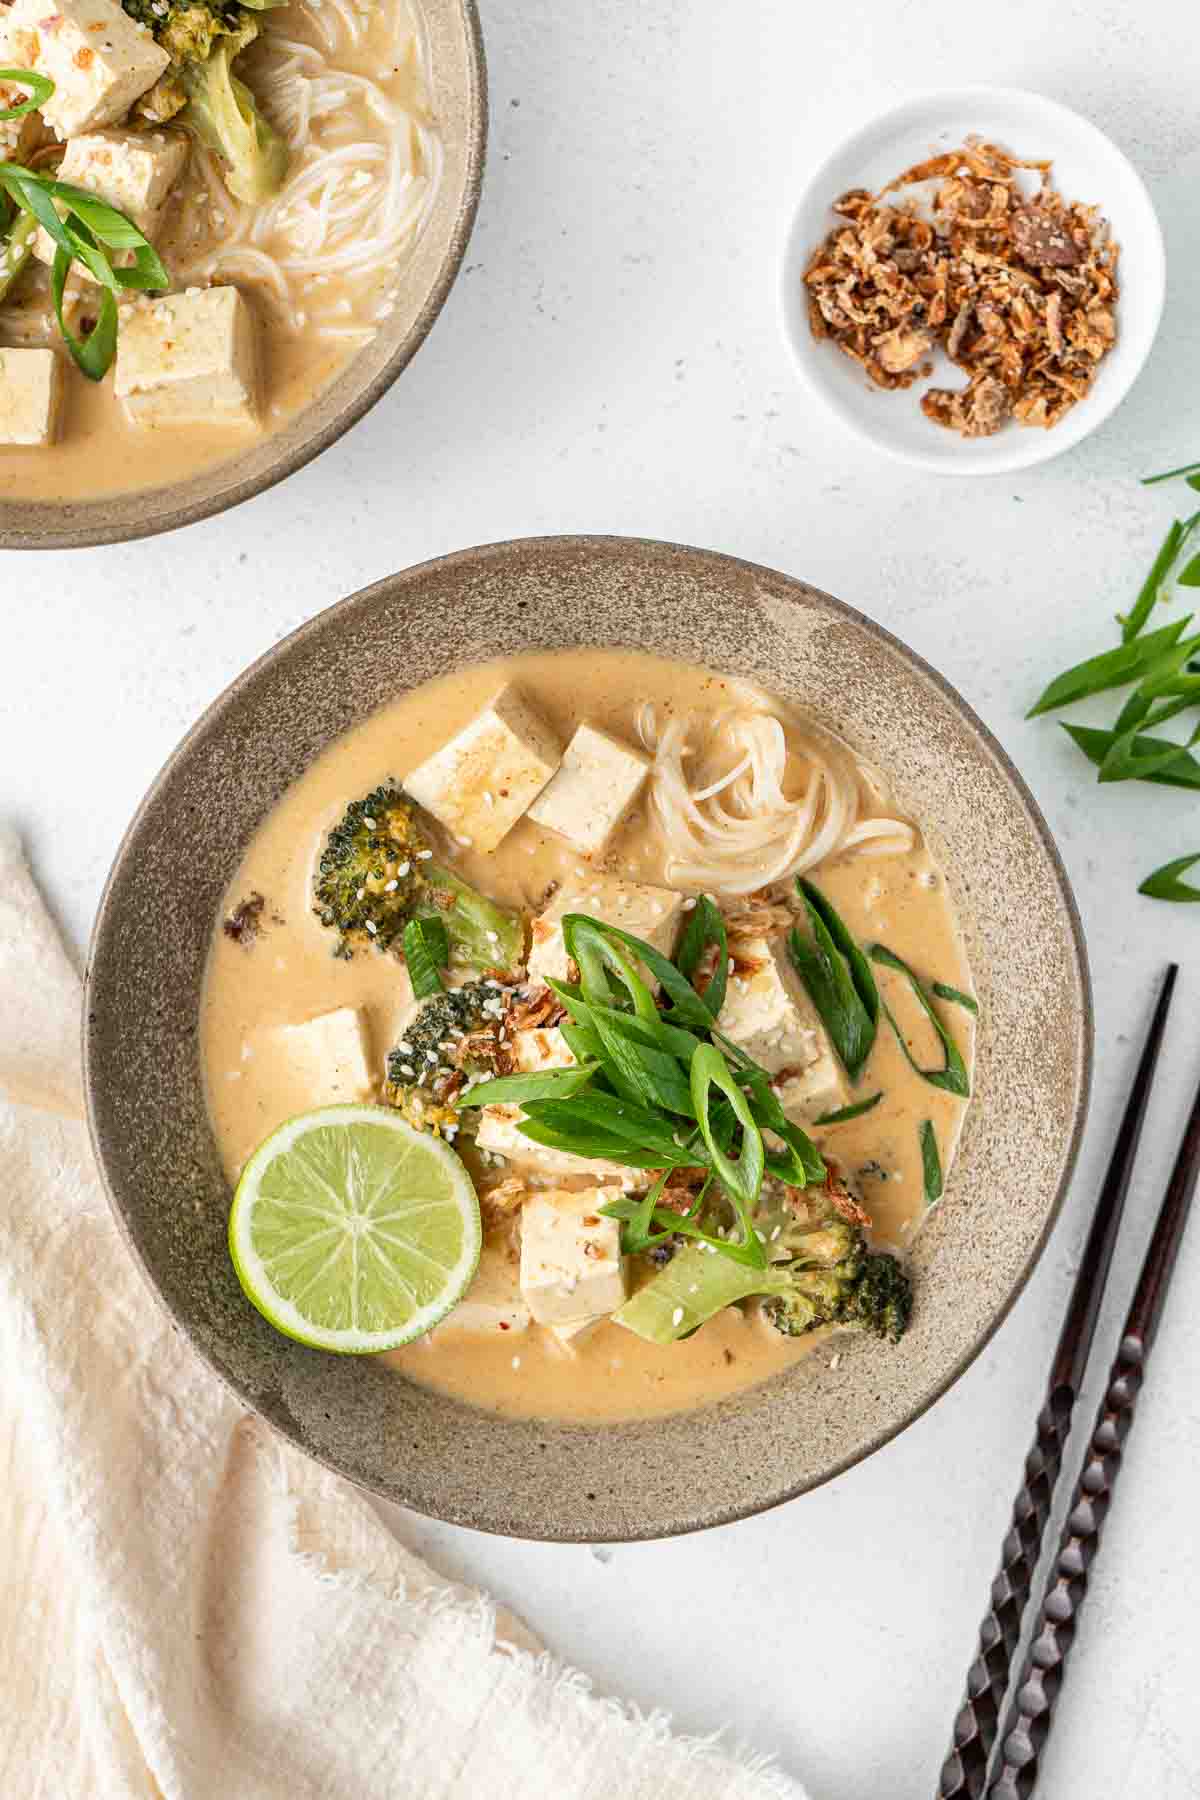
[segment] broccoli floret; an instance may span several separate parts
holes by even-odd
[[[865,1330],[896,1343],[904,1333],[911,1313],[911,1286],[901,1265],[893,1256],[868,1250],[863,1225],[838,1208],[848,1197],[821,1187],[793,1197],[786,1209],[786,1221],[775,1212],[766,1234],[771,1254],[787,1253],[762,1270],[706,1253],[703,1245],[687,1244],[615,1314],[616,1322],[659,1344],[675,1343],[725,1307],[758,1298],[768,1321],[785,1336],[800,1336],[820,1326]]]
[[[400,1043],[388,1054],[384,1098],[412,1124],[435,1135],[453,1138],[462,1124],[456,1100],[471,1078],[500,1073],[508,1055],[499,1037],[504,1023],[503,991],[485,982],[474,982],[426,999],[406,1027]]]
[[[869,1251],[862,1222],[866,1217],[844,1191],[827,1187],[792,1195],[772,1245],[788,1258],[773,1265],[771,1286],[764,1289],[764,1314],[780,1333],[797,1336],[822,1325],[865,1330],[893,1342],[899,1341],[909,1322],[912,1289],[900,1264],[893,1256]]]
[[[398,948],[406,924],[416,916],[438,916],[446,926],[452,963],[464,968],[514,970],[523,959],[524,933],[521,917],[495,904],[433,858],[417,808],[398,788],[386,784],[348,807],[344,819],[330,832],[315,875],[315,911],[324,925],[340,933],[339,953],[348,956],[357,948],[373,942],[380,951]]]
[[[233,61],[258,32],[252,20],[237,36],[221,39],[204,61],[186,60],[179,65],[179,81],[188,101],[177,121],[222,159],[224,180],[234,197],[251,205],[261,202],[280,192],[287,175],[290,155],[286,141],[265,118],[249,88],[232,72]]]
[[[782,1334],[796,1336],[822,1325],[864,1330],[894,1343],[899,1341],[908,1326],[912,1303],[910,1283],[897,1259],[885,1253],[856,1253],[832,1267],[807,1269],[792,1263],[775,1267],[774,1276],[786,1279],[787,1287],[764,1302],[764,1314]]]
[[[249,89],[233,72],[234,61],[259,36],[258,14],[286,0],[250,0],[247,6],[235,0],[121,0],[127,15],[147,27],[172,60],[170,66],[137,105],[137,112],[156,124],[174,118],[223,160],[225,181],[236,198],[254,204],[278,193],[286,177],[290,158],[287,144],[266,119]]]

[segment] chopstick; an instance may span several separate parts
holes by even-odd
[[[1024,1615],[1039,1559],[1075,1403],[1091,1346],[1137,1152],[1149,1094],[1179,968],[1171,964],[1164,979],[1064,1319],[1032,1445],[1024,1464],[1024,1479],[1016,1495],[989,1606],[980,1627],[977,1652],[968,1672],[964,1698],[956,1718],[951,1748],[939,1775],[938,1800],[981,1800]]]
[[[1123,1444],[1133,1423],[1136,1401],[1145,1378],[1146,1362],[1158,1328],[1200,1172],[1200,1094],[1198,1090],[1142,1268],[1072,1500],[1055,1565],[1047,1579],[1040,1607],[1040,1623],[1029,1650],[1001,1743],[997,1770],[987,1791],[989,1800],[1028,1800],[1036,1785],[1042,1752],[1053,1721],[1054,1705],[1062,1686],[1066,1664],[1122,1460]]]

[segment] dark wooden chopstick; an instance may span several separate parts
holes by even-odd
[[[995,1774],[987,1792],[990,1800],[1028,1800],[1036,1785],[1041,1753],[1049,1733],[1091,1570],[1121,1464],[1124,1441],[1133,1423],[1135,1404],[1144,1380],[1146,1362],[1157,1331],[1200,1172],[1200,1094],[1198,1090],[1143,1265],[1073,1497],[1056,1562],[1046,1582],[1036,1631],[1005,1727]]]
[[[1093,1337],[1137,1152],[1151,1086],[1178,971],[1172,964],[1165,978],[1101,1192],[1056,1349],[1032,1447],[1024,1464],[1024,1479],[1015,1498],[998,1573],[992,1584],[990,1606],[980,1626],[977,1652],[968,1672],[965,1695],[955,1722],[952,1745],[939,1777],[938,1800],[978,1800],[982,1796],[1030,1591],[1039,1558],[1075,1404]]]

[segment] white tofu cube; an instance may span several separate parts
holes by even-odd
[[[493,1336],[527,1333],[533,1317],[520,1291],[517,1268],[506,1256],[485,1250],[476,1274],[465,1295],[436,1329],[436,1333],[466,1331]]]
[[[561,748],[556,737],[514,684],[507,684],[470,724],[404,778],[404,789],[461,843],[485,852],[493,851],[528,809],[561,763]]]
[[[589,873],[565,882],[532,926],[532,946],[528,968],[530,981],[568,980],[568,958],[560,923],[566,913],[581,913],[630,932],[667,956],[673,951],[685,904],[685,896],[671,890],[629,882],[621,878]],[[643,967],[641,974],[656,991],[658,984]]]
[[[786,951],[778,952],[766,938],[743,941],[738,947],[738,961],[754,965],[748,972],[731,974],[719,1024],[723,1033],[770,1073],[787,1076],[775,1087],[784,1111],[795,1123],[804,1124],[846,1103],[848,1092],[846,1081],[824,1029],[799,978],[786,959]]]
[[[304,1099],[306,1107],[356,1103],[371,1098],[375,1088],[362,1009],[343,1007],[298,1024],[279,1027],[272,1033],[271,1053],[282,1060],[289,1088]]]
[[[46,447],[57,439],[62,406],[63,378],[61,362],[52,350],[38,348],[0,349],[0,445]]]
[[[9,47],[20,52],[15,63],[34,68],[54,81],[56,89],[40,112],[61,141],[125,118],[134,102],[150,89],[169,66],[170,58],[145,27],[131,20],[116,0],[15,0],[8,17]]]
[[[575,1066],[576,1058],[566,1043],[559,1028],[528,1028],[513,1034],[512,1049],[517,1071],[523,1073],[534,1073]]]
[[[611,1315],[606,1312],[592,1316],[566,1322],[549,1325],[546,1329],[562,1348],[573,1356],[577,1353],[580,1343],[592,1334],[598,1325]]]
[[[585,857],[603,853],[611,837],[640,794],[650,769],[646,756],[605,733],[585,723],[578,727],[565,751],[560,768],[529,809],[531,820],[566,840]]]
[[[224,286],[172,295],[156,301],[131,306],[123,313],[116,366],[115,391],[132,423],[143,426],[215,424],[252,426],[258,422],[259,396],[257,325],[248,304],[236,288]]]
[[[133,220],[153,243],[167,196],[182,172],[190,150],[184,136],[158,131],[135,132],[109,129],[71,138],[57,172],[58,178],[88,190]],[[35,254],[48,265],[54,261],[55,245],[43,228],[35,241]]]
[[[652,1172],[602,1159],[587,1158],[536,1143],[521,1132],[520,1125],[525,1115],[518,1106],[494,1104],[480,1110],[476,1141],[478,1149],[503,1157],[518,1172],[532,1178],[540,1176],[555,1180],[571,1177],[590,1178],[594,1181],[611,1181],[627,1192],[645,1191],[654,1179]]]
[[[552,1326],[609,1314],[622,1305],[627,1295],[627,1281],[619,1244],[619,1221],[605,1217],[599,1210],[609,1197],[602,1188],[577,1192],[553,1191],[529,1200],[522,1211],[520,1289],[536,1322]]]

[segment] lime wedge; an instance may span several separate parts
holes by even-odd
[[[444,1142],[417,1131],[392,1110],[363,1104],[322,1108],[290,1120],[262,1144],[248,1162],[236,1190],[229,1222],[230,1250],[236,1273],[249,1300],[278,1331],[307,1345],[345,1354],[376,1353],[405,1343],[428,1331],[459,1301],[477,1268],[481,1245],[481,1214],[473,1185],[460,1159]]]

